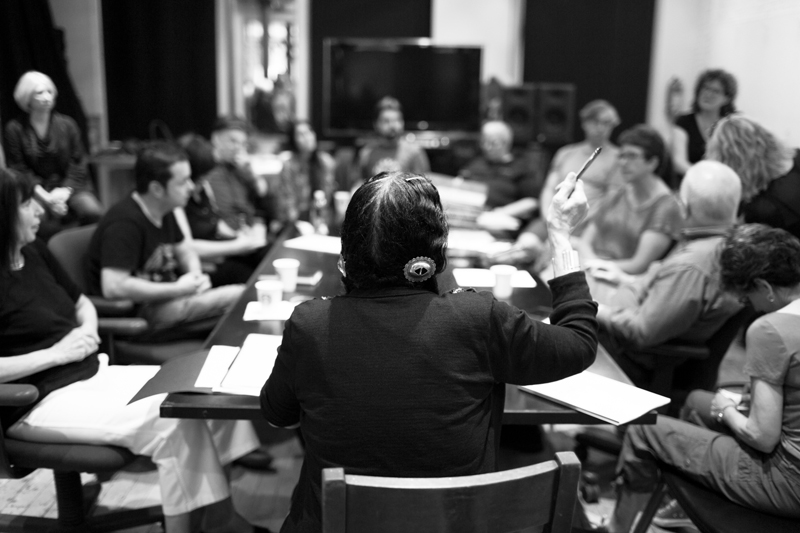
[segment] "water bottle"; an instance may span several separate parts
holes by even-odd
[[[328,203],[326,193],[322,190],[315,190],[313,194],[313,199],[310,217],[310,221],[314,228],[316,234],[325,235],[329,233],[325,215]]]

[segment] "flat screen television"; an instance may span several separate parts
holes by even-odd
[[[366,135],[373,131],[375,105],[383,96],[393,96],[402,103],[406,132],[439,134],[457,137],[459,133],[476,132],[480,129],[481,65],[481,48],[476,46],[432,46],[427,39],[327,39],[324,43],[323,106],[323,135],[330,137],[352,137]]]

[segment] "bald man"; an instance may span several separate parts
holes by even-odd
[[[742,187],[738,175],[726,165],[711,161],[702,161],[690,167],[681,185],[680,198],[684,208],[684,225],[679,243],[663,260],[653,263],[646,273],[636,277],[627,276],[605,306],[600,304],[597,317],[601,327],[601,342],[635,384],[644,387],[651,381],[657,362],[654,356],[638,353],[639,349],[660,344],[673,339],[688,343],[701,344],[708,340],[725,322],[743,307],[735,297],[724,292],[721,287],[718,259],[720,245],[729,229],[735,224]]]
[[[488,185],[487,198],[485,204],[485,209],[525,221],[531,218],[538,212],[538,198],[545,178],[537,172],[529,158],[517,156],[512,152],[513,136],[511,128],[503,121],[489,121],[482,126],[480,145],[483,153],[458,173],[464,178],[483,182]]]

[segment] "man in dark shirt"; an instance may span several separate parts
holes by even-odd
[[[100,222],[91,242],[88,256],[91,290],[108,298],[130,299],[140,304],[139,315],[147,319],[154,332],[170,328],[170,335],[174,335],[176,329],[193,322],[221,315],[240,296],[243,285],[230,285],[212,289],[208,276],[202,273],[198,256],[187,245],[172,212],[176,207],[185,206],[193,188],[189,164],[183,150],[166,143],[152,143],[139,152],[135,168],[136,191],[110,209]]]

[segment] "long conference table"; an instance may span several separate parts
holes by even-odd
[[[261,276],[276,275],[271,261],[284,256],[300,260],[300,276],[309,276],[318,271],[322,271],[322,279],[314,286],[298,286],[296,292],[283,295],[285,300],[298,300],[342,294],[344,290],[336,264],[337,257],[331,254],[285,247],[282,242],[293,235],[285,233],[278,238],[251,277],[241,297],[226,313],[206,340],[204,347],[206,351],[215,345],[241,346],[247,336],[252,333],[282,335],[283,321],[243,321],[244,312],[248,303],[257,299],[255,285]],[[258,398],[244,395],[187,393],[170,393],[161,404],[160,415],[165,418],[244,419],[254,420],[262,418]],[[506,391],[503,423],[509,425],[572,424],[600,424],[606,423],[595,417],[522,391],[516,385],[506,385]],[[508,301],[539,320],[548,316],[552,302],[549,289],[538,280],[535,288],[515,289]],[[630,380],[602,347],[598,346],[596,361],[588,370],[630,385]],[[446,291],[458,286],[449,267],[439,278],[440,291]],[[652,411],[632,422],[642,424],[655,424],[656,413]],[[195,356],[205,358],[205,352]]]

